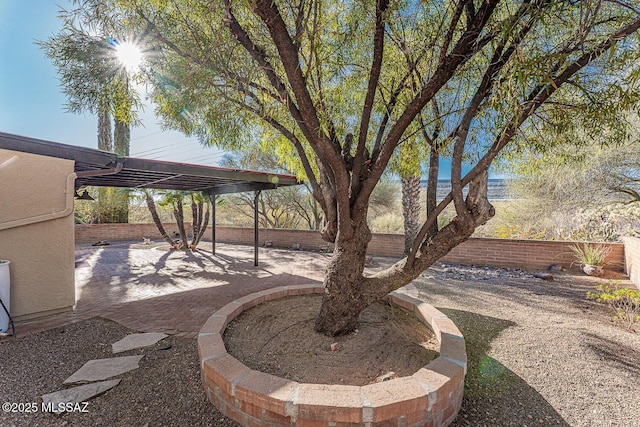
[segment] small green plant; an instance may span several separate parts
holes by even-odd
[[[572,245],[568,247],[576,257],[576,261],[583,265],[599,266],[603,266],[606,264],[605,260],[611,251],[611,247],[605,244],[593,243],[585,243],[581,245]]]
[[[614,319],[630,331],[636,329],[636,324],[640,322],[640,290],[625,288],[619,288],[616,283],[612,288],[612,286],[601,284],[595,288],[600,292],[587,292],[587,298],[597,300],[598,302],[605,303],[615,312]]]

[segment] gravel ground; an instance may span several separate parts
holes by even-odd
[[[605,306],[586,299],[584,295],[602,281],[578,275],[556,274],[553,282],[544,281],[518,270],[441,266],[426,271],[415,283],[423,300],[437,307],[453,320],[465,336],[469,363],[462,409],[453,426],[613,426],[640,427],[640,334],[629,332],[613,324],[611,314]]]
[[[530,274],[518,270],[446,266],[440,265],[426,271],[415,283],[424,300],[436,306],[453,319],[466,337],[469,363],[463,407],[453,426],[640,426],[640,334],[631,333],[613,324],[607,308],[583,297],[599,282],[580,276],[558,274],[552,283],[532,278]],[[122,355],[145,354],[139,369],[123,374],[121,385],[90,401],[87,413],[68,413],[60,416],[46,413],[24,414],[0,413],[0,426],[212,426],[229,427],[238,425],[225,418],[207,402],[200,383],[195,340],[170,337],[152,347],[127,352]],[[62,389],[61,382],[89,359],[111,357],[110,345],[132,331],[107,320],[93,319],[20,339],[0,342],[0,402],[40,402],[39,395]],[[377,268],[389,261],[376,259]],[[172,348],[160,350],[168,341]]]
[[[163,426],[238,426],[235,422],[224,417],[207,401],[200,382],[196,340],[169,337],[150,347],[119,353],[118,356],[144,354],[139,368],[119,376],[122,380],[118,386],[89,401],[87,408],[88,413],[67,413],[60,415],[42,412],[23,414],[0,412],[0,426],[56,427],[61,426],[120,426],[124,427]],[[110,345],[133,331],[107,320],[95,318],[12,341],[0,343],[0,358],[2,369],[0,376],[0,402],[28,403],[35,402],[40,405],[40,395],[63,389],[62,382],[90,359],[113,357]],[[162,350],[169,343],[171,348]]]

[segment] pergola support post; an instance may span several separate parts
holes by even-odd
[[[261,193],[261,189],[254,192],[254,266],[258,266],[258,254],[259,238],[258,215],[258,205],[259,197]]]
[[[211,216],[212,230],[211,234],[212,246],[212,255],[216,255],[216,197],[215,193],[211,192],[209,194],[212,206],[211,211],[212,218]]]

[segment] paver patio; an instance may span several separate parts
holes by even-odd
[[[321,282],[327,259],[331,255],[310,252],[281,250],[272,248],[260,248],[259,267],[253,266],[253,248],[248,246],[216,244],[216,256],[211,254],[211,243],[203,242],[197,252],[167,251],[165,245],[158,247],[142,247],[138,244],[115,244],[110,246],[96,247],[81,245],[76,246],[76,305],[75,312],[19,325],[17,329],[18,337],[97,316],[108,318],[129,328],[144,332],[158,332],[194,338],[203,324],[212,313],[233,300],[251,293],[277,286],[294,285]]]

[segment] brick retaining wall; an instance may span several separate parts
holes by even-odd
[[[568,247],[577,242],[479,238],[473,238],[453,249],[442,261],[456,264],[519,268],[527,270],[544,270],[556,263],[568,269],[575,258]],[[100,240],[114,241],[133,240],[142,241],[143,237],[160,241],[161,237],[153,223],[141,223],[137,224],[108,224],[76,225],[76,243],[90,243]],[[287,248],[297,247],[304,250],[331,249],[329,245],[321,239],[319,232],[310,230],[260,229],[259,243],[271,242],[274,247]],[[374,234],[369,245],[369,254],[378,256],[401,257],[404,245],[404,236],[397,234]],[[216,227],[216,241],[224,243],[254,245],[253,228]],[[625,264],[625,249],[622,243],[607,244],[613,249],[607,259],[610,263],[606,268],[622,272]],[[629,242],[635,249],[636,283],[640,282],[640,239],[630,238]],[[174,224],[165,224],[166,231],[171,234],[178,228]],[[205,234],[204,240],[210,240],[211,226]]]
[[[459,264],[487,265],[501,267],[521,268],[527,270],[543,270],[554,264],[559,264],[568,269],[576,258],[568,247],[579,242],[527,240],[478,238],[469,240],[455,248],[442,260],[444,261]],[[605,260],[610,263],[604,268],[617,271],[624,271],[624,245],[619,243],[606,244],[611,248],[611,252]]]
[[[446,427],[455,419],[462,402],[467,359],[464,337],[450,319],[432,306],[398,290],[388,295],[389,301],[412,313],[433,330],[440,344],[440,356],[412,375],[363,386],[310,384],[295,382],[258,371],[254,371],[228,353],[222,338],[227,325],[243,311],[263,302],[287,296],[324,293],[323,285],[299,285],[275,288],[248,295],[230,303],[214,313],[201,328],[198,338],[198,352],[201,369],[201,378],[207,397],[223,414],[237,421],[243,426],[264,427],[385,427],[393,426],[412,427]]]
[[[141,241],[145,238],[149,238],[153,240],[161,240],[162,238],[154,223],[127,223],[123,224],[76,224],[75,229],[75,239],[76,243],[93,243],[102,240],[111,242],[120,241]],[[174,231],[177,232],[179,227],[174,223],[164,223],[164,228],[171,236]],[[190,229],[190,223],[187,228]]]

